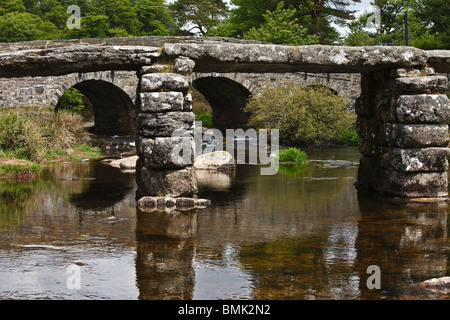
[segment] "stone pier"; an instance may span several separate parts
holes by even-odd
[[[448,123],[450,119],[450,104],[446,92],[448,85],[447,76],[437,75],[431,70],[415,68],[397,68],[391,70],[366,73],[362,75],[362,94],[356,104],[356,111],[358,115],[357,126],[357,131],[361,138],[360,151],[362,155],[359,169],[357,186],[362,189],[369,189],[388,195],[406,198],[423,198],[448,197],[448,181],[447,174],[450,151],[448,147],[449,141]]]
[[[197,206],[196,200],[189,201],[185,198],[194,198],[197,193],[197,180],[195,170],[193,166],[195,158],[194,129],[195,117],[192,111],[192,97],[188,92],[190,84],[190,77],[195,63],[189,59],[177,58],[172,65],[160,65],[144,66],[138,71],[139,83],[137,91],[136,112],[137,116],[136,123],[137,129],[136,142],[138,159],[136,167],[136,174],[138,206],[144,209],[161,209],[164,201],[166,208],[185,207],[193,208]],[[190,155],[186,156],[179,147],[187,144],[190,149]],[[174,72],[165,72],[172,68]],[[175,199],[187,200],[180,202]],[[178,206],[170,205],[172,202]],[[201,200],[203,206],[205,200]]]

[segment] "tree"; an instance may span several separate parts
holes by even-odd
[[[50,22],[45,22],[38,16],[25,12],[12,12],[0,17],[0,42],[7,42],[28,41],[40,39],[57,39],[60,34],[58,29]]]
[[[185,28],[188,33],[195,34],[206,35],[209,30],[217,26],[221,21],[227,17],[228,13],[228,8],[226,4],[223,0],[178,0],[169,6],[173,13],[174,18],[180,28]]]
[[[269,11],[263,15],[265,22],[257,29],[254,27],[244,34],[244,39],[258,40],[276,44],[299,45],[306,45],[318,43],[318,37],[314,35],[307,35],[307,29],[299,25],[297,17],[295,19],[296,9],[283,9],[284,2],[280,2],[275,11],[271,12]]]
[[[447,13],[450,8],[450,0],[381,0],[375,0],[371,3],[380,7],[381,21],[381,28],[376,32],[364,30],[368,19],[373,13],[367,13],[363,15],[356,21],[352,22],[350,29],[351,31],[344,40],[344,44],[357,46],[368,45],[405,45],[405,15],[408,11],[408,21],[409,45],[425,49],[448,49],[450,44],[450,36],[448,28],[450,20]]]
[[[142,35],[169,35],[173,34],[177,32],[178,28],[171,15],[168,9],[165,5],[163,0],[141,0],[136,2],[136,7],[138,18],[142,25],[140,33]]]
[[[295,18],[297,18],[298,24],[308,30],[308,34],[318,36],[321,44],[333,44],[340,41],[339,32],[333,27],[332,23],[343,25],[354,18],[353,11],[347,10],[350,4],[359,2],[362,0],[285,0],[286,8],[296,10]],[[231,0],[231,3],[236,7],[231,9],[229,21],[232,23],[233,27],[229,27],[225,30],[234,30],[234,36],[241,38],[247,32],[253,28],[257,28],[265,22],[264,15],[268,11],[272,12],[275,11],[280,1],[278,0]]]

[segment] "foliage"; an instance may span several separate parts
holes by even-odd
[[[62,112],[46,115],[35,115],[19,110],[8,110],[0,112],[0,154],[13,158],[23,159],[35,162],[41,162],[44,160],[48,160],[50,156],[60,155],[65,153],[77,144],[87,140],[88,136],[85,130],[81,116],[73,113]]]
[[[212,114],[208,113],[203,113],[196,115],[195,120],[198,121],[202,121],[202,125],[203,127],[212,128]]]
[[[287,9],[295,10],[295,18],[298,19],[297,24],[298,28],[307,28],[307,35],[313,35],[318,37],[321,44],[334,44],[340,42],[339,34],[332,24],[345,25],[348,21],[353,19],[353,12],[347,9],[349,5],[360,0],[342,0],[338,1],[332,0],[324,0],[320,1],[314,0],[285,0],[285,4]],[[230,0],[235,7],[230,10],[230,16],[229,21],[231,25],[227,25],[226,31],[232,31],[233,36],[241,38],[247,32],[253,28],[258,28],[265,23],[264,15],[268,11],[272,12],[276,11],[279,1],[275,0]]]
[[[265,42],[277,44],[298,45],[306,45],[318,43],[318,37],[314,35],[307,35],[307,29],[300,26],[297,18],[295,18],[296,13],[296,9],[283,9],[284,5],[284,2],[280,2],[274,12],[267,11],[263,16],[266,21],[260,26],[257,29],[254,27],[244,34],[244,39],[257,40]]]
[[[376,32],[372,30],[365,29],[368,18],[374,13],[366,13],[350,24],[350,32],[344,40],[343,44],[352,46],[375,45],[406,45],[405,26],[405,14],[408,13],[408,44],[423,49],[450,49],[450,32],[448,26],[450,22],[448,12],[450,8],[450,2],[438,0],[373,0],[372,3],[380,8],[381,20],[381,28]]]
[[[350,146],[357,146],[359,143],[361,139],[360,138],[356,132],[356,128],[354,127],[351,129],[346,129],[342,131],[341,140],[337,143]]]
[[[70,111],[74,113],[81,113],[84,109],[85,107],[83,103],[83,94],[76,89],[74,88],[69,88],[61,97],[58,102],[55,108],[55,111],[66,110],[66,111]]]
[[[79,0],[75,1],[59,0],[0,0],[0,41],[8,42],[25,41],[41,39],[86,38],[96,38],[125,36],[168,35],[177,33],[178,29],[168,9],[163,0]],[[81,29],[68,29],[66,23],[71,14],[66,11],[70,4],[75,4],[79,6],[81,11]]]
[[[278,157],[279,162],[284,163],[305,163],[308,161],[308,157],[306,153],[303,151],[297,148],[291,147],[292,148],[284,149],[280,150]]]
[[[264,90],[258,95],[253,96],[244,110],[250,114],[250,124],[259,128],[276,129],[280,129],[280,141],[292,145],[316,145],[326,141],[331,141],[336,142],[340,140],[342,135],[343,130],[349,129],[354,124],[356,116],[347,110],[345,102],[343,98],[333,92],[327,87],[318,85],[305,87],[301,87],[292,83],[284,86],[279,86]]]
[[[49,40],[58,38],[60,31],[50,22],[45,22],[38,16],[25,12],[11,12],[0,17],[0,42],[7,42],[28,41],[38,39],[49,39]]]
[[[187,27],[187,32],[191,34],[197,34],[204,35],[211,29],[218,25],[218,22],[227,17],[228,12],[228,8],[226,4],[223,0],[177,0],[169,6],[173,13],[174,17],[180,28]]]

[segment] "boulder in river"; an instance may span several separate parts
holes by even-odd
[[[197,170],[216,170],[220,171],[233,170],[236,168],[235,160],[231,154],[225,151],[216,151],[200,155],[195,158],[194,168]]]

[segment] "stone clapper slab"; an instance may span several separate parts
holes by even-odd
[[[195,160],[195,145],[193,137],[158,137],[153,139],[151,138],[138,137],[136,146],[138,155],[142,159],[144,164],[149,168],[158,169],[170,169],[181,168],[193,165]],[[186,150],[190,150],[190,154],[185,154]]]
[[[334,72],[364,72],[392,68],[422,66],[428,61],[427,51],[409,47],[390,47],[384,46],[362,47],[328,46],[321,45],[293,46],[266,44],[205,43],[164,43],[164,53],[170,56],[186,56],[195,62],[194,72],[278,72],[289,71]]]
[[[161,56],[158,47],[144,46],[137,46],[115,45],[105,46],[75,45],[44,49],[35,49],[23,50],[12,52],[0,52],[0,77],[47,76],[51,76],[62,75],[70,73],[91,72],[109,70],[136,70],[143,66],[152,64],[152,60]]]

